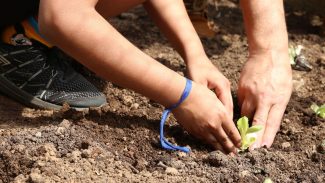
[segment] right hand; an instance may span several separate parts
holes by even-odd
[[[177,108],[172,111],[177,120],[188,132],[212,145],[216,149],[220,150],[226,154],[231,153],[237,153],[236,149],[240,147],[241,138],[239,133],[235,125],[225,107],[222,103],[213,92],[206,87],[200,84],[193,82],[192,89],[187,99]]]

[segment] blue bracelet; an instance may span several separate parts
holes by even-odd
[[[164,130],[163,130],[165,122],[169,114],[172,110],[176,108],[187,98],[190,93],[192,86],[192,81],[188,79],[187,78],[185,88],[180,99],[177,103],[172,106],[168,108],[163,111],[162,118],[160,122],[160,141],[161,145],[164,149],[171,150],[177,150],[182,151],[186,153],[190,153],[190,149],[186,147],[182,147],[174,145],[167,141],[164,137]]]

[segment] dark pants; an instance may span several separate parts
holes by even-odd
[[[40,0],[1,0],[0,5],[0,28],[1,28],[8,25],[17,23],[27,18],[32,15],[36,15],[38,11],[39,1]]]

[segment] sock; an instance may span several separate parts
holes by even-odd
[[[8,44],[17,45],[32,45],[31,39],[32,39],[36,40],[49,47],[53,46],[45,40],[39,33],[37,21],[32,17],[30,17],[30,18],[23,21],[14,25],[9,26],[5,28],[4,29],[1,34],[1,40],[6,43]]]

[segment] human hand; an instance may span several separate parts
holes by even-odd
[[[196,82],[201,84],[214,91],[218,98],[224,106],[229,115],[229,116],[232,120],[233,116],[233,102],[231,93],[231,89],[230,87],[231,85],[228,79],[213,65],[209,59],[206,56],[189,63],[187,67],[187,73],[190,79],[191,79]]]
[[[192,89],[187,99],[178,107],[172,111],[177,120],[188,132],[212,145],[216,149],[218,149],[225,153],[237,153],[236,149],[240,147],[241,138],[239,133],[234,123],[227,112],[224,106],[214,93],[203,85],[193,82]]]
[[[258,134],[256,142],[251,146],[250,150],[264,146],[270,147],[280,126],[282,118],[291,95],[292,89],[292,74],[288,55],[287,51],[282,53],[262,54],[251,55],[243,68],[238,86],[238,94],[239,104],[241,107],[241,114],[253,119],[253,125],[262,125],[263,129]]]

